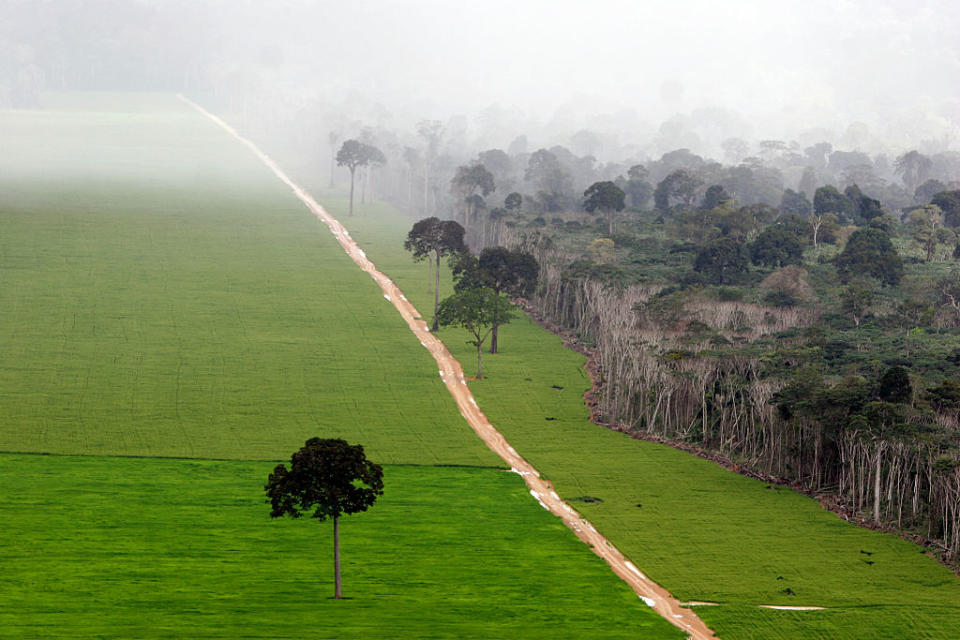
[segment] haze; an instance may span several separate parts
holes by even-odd
[[[633,2],[613,0],[579,3],[486,1],[482,3],[369,0],[350,2],[281,1],[231,2],[24,0],[6,0],[1,5],[0,47],[7,51],[6,75],[16,74],[8,59],[38,58],[45,88],[58,88],[52,59],[87,60],[102,73],[63,88],[118,89],[182,89],[230,79],[233,86],[253,87],[276,107],[309,108],[367,124],[407,126],[419,119],[464,116],[473,135],[492,145],[505,145],[518,133],[528,133],[536,144],[549,144],[582,129],[617,135],[642,145],[660,133],[666,120],[687,134],[667,143],[718,157],[722,138],[830,140],[846,148],[897,153],[913,147],[929,153],[957,148],[960,137],[960,10],[949,0],[920,2],[744,1]],[[124,31],[126,20],[150,20],[157,35],[153,42],[130,40],[104,50],[103,43]],[[138,65],[182,69],[182,74],[136,74]],[[59,43],[50,33],[58,27],[70,35]],[[124,67],[128,73],[103,74],[109,67]]]

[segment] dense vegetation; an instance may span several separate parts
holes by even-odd
[[[639,435],[662,438],[725,454],[745,470],[766,474],[825,495],[845,515],[926,538],[952,562],[960,557],[960,273],[957,237],[960,221],[960,156],[946,152],[929,157],[912,150],[891,160],[817,144],[802,151],[794,144],[765,140],[756,155],[727,166],[680,149],[655,161],[600,164],[559,146],[534,152],[488,150],[451,174],[448,199],[410,200],[412,189],[390,189],[401,177],[418,182],[415,164],[383,174],[384,190],[406,206],[447,207],[466,228],[466,241],[475,250],[500,245],[533,253],[540,265],[540,280],[529,301],[541,319],[573,334],[597,355],[602,382],[597,407],[600,418]]]

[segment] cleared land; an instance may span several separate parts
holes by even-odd
[[[700,616],[723,638],[879,638],[960,638],[960,580],[914,545],[844,523],[811,500],[788,490],[767,486],[665,446],[635,440],[590,424],[581,396],[589,384],[581,356],[564,348],[559,339],[523,318],[501,330],[501,354],[484,358],[485,380],[469,383],[482,408],[494,424],[523,455],[553,482],[561,496],[568,500],[586,496],[600,498],[603,502],[572,503],[652,578],[684,600],[721,602],[722,606],[697,608]],[[350,226],[367,254],[406,291],[409,298],[425,313],[432,308],[426,290],[426,266],[413,264],[399,246],[406,229],[393,219],[385,206],[363,208]],[[445,329],[441,336],[468,371],[476,355],[463,332]],[[828,611],[786,612],[755,608],[760,604],[828,606]],[[343,204],[334,199],[323,200],[335,216]]]
[[[500,463],[465,425],[438,379],[435,365],[368,277],[357,269],[307,211],[242,148],[170,96],[49,96],[47,111],[0,113],[0,132],[7,151],[0,160],[0,447],[0,518],[11,543],[0,554],[0,637],[438,637],[681,637],[530,498],[520,478],[495,467]],[[311,435],[344,437],[365,444],[371,457],[387,466],[387,495],[372,510],[344,522],[347,602],[332,608],[329,524],[270,521],[261,496],[269,462],[283,458]],[[216,458],[212,460],[165,460],[108,456]],[[472,468],[397,465],[477,465]]]

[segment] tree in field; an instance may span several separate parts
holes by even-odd
[[[492,332],[494,327],[506,324],[516,317],[515,309],[506,295],[498,294],[488,286],[460,291],[442,301],[439,311],[440,324],[444,326],[459,326],[470,332],[474,339],[467,343],[476,346],[478,362],[477,379],[482,379],[482,345]]]
[[[284,464],[277,465],[269,476],[265,489],[273,518],[287,516],[298,518],[312,511],[310,516],[321,521],[332,517],[334,533],[335,598],[342,599],[339,544],[339,518],[343,515],[366,511],[383,492],[382,467],[367,460],[362,445],[350,445],[342,439],[310,438],[304,446],[292,455],[289,470]]]
[[[728,237],[722,237],[708,243],[701,248],[694,259],[694,270],[704,275],[710,284],[736,284],[748,271],[748,259],[743,246],[740,242]]]
[[[464,241],[464,228],[458,223],[452,220],[442,221],[435,217],[429,217],[415,223],[409,232],[404,243],[404,248],[412,253],[415,261],[428,260],[435,273],[435,279],[433,283],[434,299],[434,315],[432,331],[439,330],[439,292],[440,262],[443,257],[458,254],[467,250]]]
[[[778,225],[771,225],[758,235],[755,241],[749,245],[749,251],[753,264],[777,267],[802,263],[803,247],[798,237],[785,228]]]
[[[451,182],[452,189],[461,196],[466,205],[464,223],[468,224],[471,220],[474,210],[475,201],[473,196],[477,195],[488,196],[495,188],[494,179],[492,174],[481,164],[458,167],[457,171]]]
[[[606,216],[608,224],[608,233],[612,235],[614,231],[614,218],[616,213],[622,211],[625,206],[625,193],[611,181],[601,181],[593,184],[585,190],[583,206],[587,212],[592,213],[599,211]]]
[[[461,253],[454,266],[455,291],[463,291],[476,288],[488,287],[498,294],[506,293],[511,296],[527,296],[532,292],[536,285],[539,274],[539,265],[533,255],[521,250],[512,250],[502,247],[484,248],[477,258],[467,252]],[[493,324],[490,340],[490,353],[498,353],[498,324]]]
[[[851,235],[842,253],[835,258],[840,281],[846,283],[858,276],[874,277],[885,285],[897,285],[904,274],[902,261],[892,244],[888,235],[880,230],[872,228],[860,228]]]
[[[381,165],[386,162],[386,158],[380,150],[373,146],[351,139],[344,142],[337,154],[336,160],[338,165],[347,167],[350,172],[350,194],[349,215],[353,216],[353,211],[355,180],[355,172],[358,167],[373,165]]]

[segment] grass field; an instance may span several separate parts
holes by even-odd
[[[786,489],[772,488],[666,446],[635,440],[590,424],[581,396],[589,384],[581,356],[563,347],[560,340],[523,318],[501,330],[501,354],[484,358],[486,379],[469,383],[481,407],[514,447],[550,479],[564,498],[599,497],[603,503],[572,503],[649,575],[682,599],[721,602],[723,606],[698,608],[698,613],[724,638],[960,638],[960,580],[922,552],[921,548],[891,536],[854,527],[825,512],[812,500]],[[401,286],[426,315],[433,304],[425,292],[426,266],[414,264],[399,246],[409,222],[392,215],[386,206],[375,206],[361,212],[350,226],[368,255]],[[476,357],[463,332],[445,329],[440,335],[469,372]],[[757,609],[758,604],[825,606],[828,612],[783,612]],[[342,202],[333,197],[324,200],[337,215],[343,208]]]
[[[6,493],[2,510],[5,530],[18,532],[0,550],[0,638],[509,638],[679,638],[683,635],[651,612],[556,520],[533,501],[517,475],[485,469],[386,466],[386,493],[370,511],[345,518],[341,525],[345,601],[333,601],[331,524],[309,520],[270,520],[261,496],[270,463],[12,455],[1,455],[0,482]]]
[[[0,637],[336,638],[681,637],[529,496],[520,477],[508,473],[467,427],[438,379],[436,366],[371,280],[356,268],[310,213],[243,148],[170,96],[47,96],[47,111],[0,113],[0,354],[0,515],[5,535],[0,559]],[[388,465],[386,494],[372,510],[344,521],[346,602],[330,602],[330,528],[311,522],[270,521],[261,491],[271,465],[315,435],[361,441],[372,459]]]

